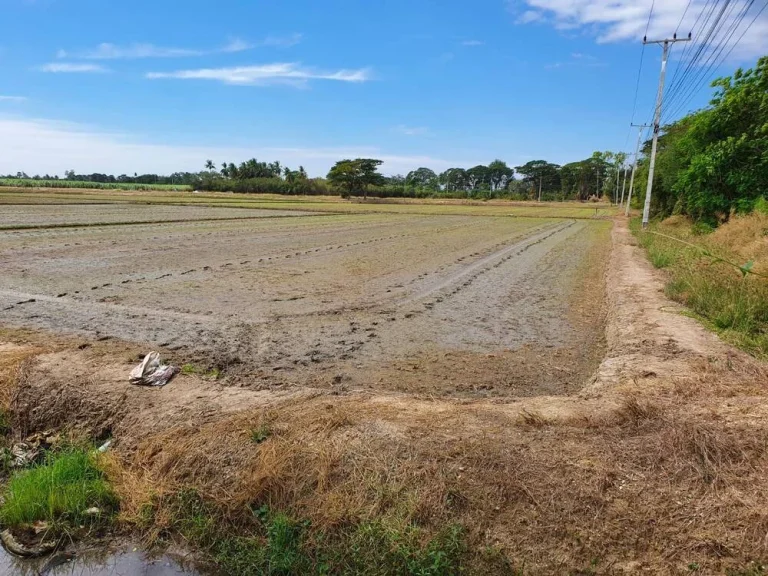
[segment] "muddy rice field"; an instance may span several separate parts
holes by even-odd
[[[595,218],[517,217],[506,207],[483,207],[482,215],[441,213],[439,207],[391,213],[358,205],[352,213],[239,207],[153,205],[141,203],[45,204],[3,204],[0,216],[0,318],[4,326],[42,329],[100,339],[122,340],[164,350],[176,362],[219,372],[232,385],[267,388],[303,385],[337,390],[378,389],[432,396],[499,397],[570,394],[580,389],[594,372],[603,354],[603,265],[610,247],[610,222]]]

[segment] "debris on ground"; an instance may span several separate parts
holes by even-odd
[[[33,544],[23,543],[13,535],[9,529],[0,532],[0,540],[7,551],[17,556],[26,557],[39,557],[53,552],[58,546],[59,542],[55,540],[53,541],[43,541]]]
[[[32,434],[23,441],[14,444],[10,450],[11,462],[11,466],[15,468],[24,468],[36,462],[43,454],[47,450],[59,444],[61,440],[61,435],[50,430]]]
[[[163,365],[158,352],[152,351],[147,354],[139,365],[134,368],[130,374],[130,383],[135,385],[156,386],[164,386],[181,370],[177,367],[172,365]]]

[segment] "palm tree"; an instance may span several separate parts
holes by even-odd
[[[213,171],[215,169],[215,165],[213,161],[209,159],[205,161],[205,169],[209,171]]]

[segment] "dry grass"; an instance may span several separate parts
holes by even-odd
[[[725,224],[721,226],[713,233],[707,237],[707,242],[710,246],[721,247],[730,253],[739,255],[742,261],[752,260],[756,263],[754,270],[768,275],[768,215],[758,212],[742,216],[734,216]]]
[[[20,379],[24,364],[26,360],[33,357],[42,352],[41,348],[30,346],[7,344],[2,344],[0,347],[0,410],[7,412],[10,408],[12,400],[16,392],[17,386]]]

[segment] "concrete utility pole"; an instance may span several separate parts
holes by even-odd
[[[626,183],[628,170],[628,166],[626,164],[624,167],[624,175],[623,179],[621,197],[619,205],[620,207],[623,206],[625,195]]]
[[[629,193],[625,210],[625,215],[629,216],[632,195],[635,176],[639,158],[639,152],[642,139],[642,133],[643,129],[651,127],[650,125],[644,124],[636,125],[638,124],[632,124],[630,125],[639,128],[638,138],[632,171],[630,185]]]
[[[643,43],[648,44],[654,43],[662,45],[663,49],[661,70],[653,126],[653,136],[647,188],[644,206],[642,226],[647,227],[649,221],[651,197],[655,165],[655,161],[660,123],[664,84],[668,57],[670,46],[676,42],[687,41],[691,41],[691,34],[689,33],[688,38],[677,39],[675,34],[672,39],[649,41],[644,36]]]
[[[542,194],[542,187],[543,175],[540,175],[540,180],[538,198],[538,202],[541,202]]]

